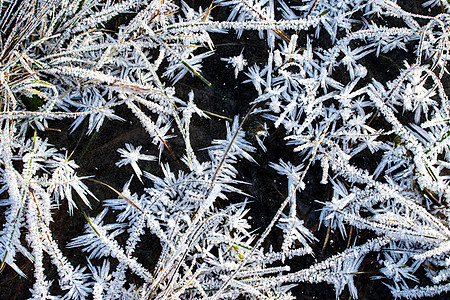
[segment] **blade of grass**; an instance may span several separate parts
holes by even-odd
[[[247,119],[250,114],[254,109],[258,103],[254,103],[247,113],[244,118],[239,125],[239,126],[234,135],[221,160],[218,167],[211,180],[211,182],[206,194],[208,195],[209,193],[212,189],[217,176],[219,172],[222,167],[225,160],[233,144],[236,139],[239,132],[242,129],[243,125]]]
[[[105,183],[95,179],[91,178],[86,178],[86,179],[99,184],[103,185],[107,187],[117,194],[125,200],[131,205],[138,210],[143,213],[146,213],[132,201],[122,193],[117,190],[111,186]]]

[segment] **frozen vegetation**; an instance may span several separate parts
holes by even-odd
[[[293,287],[323,282],[333,286],[337,297],[343,293],[357,299],[359,292],[354,280],[366,272],[360,268],[369,257],[377,262],[370,271],[370,280],[383,281],[394,297],[411,299],[444,294],[450,290],[450,159],[449,50],[450,6],[447,0],[412,1],[404,6],[389,0],[210,0],[200,6],[179,1],[157,0],[0,0],[1,11],[0,22],[0,261],[2,270],[13,270],[33,283],[28,295],[34,299],[294,299]],[[106,120],[118,128],[128,121],[117,110],[127,111],[147,133],[153,147],[129,142],[114,150],[118,158],[111,173],[127,174],[129,182],[121,186],[99,180],[94,173],[84,174],[72,154],[80,148],[68,149],[48,141],[55,123],[58,129],[75,133],[85,127],[84,135],[96,135]],[[253,196],[243,190],[239,164],[263,164],[254,157],[269,150],[267,141],[275,131],[283,134],[281,149],[291,154],[288,162],[280,156],[267,164],[284,179],[283,198],[263,228],[253,228],[249,211]],[[186,78],[220,97],[224,107],[230,99],[220,83],[205,76],[209,58],[222,63],[241,89],[253,90],[238,116],[223,116],[202,106],[194,92],[179,94],[179,87]],[[312,170],[322,178],[313,189],[330,189],[329,198],[313,199],[320,210],[314,226],[307,226],[299,207]],[[244,36],[257,40],[268,49],[257,59],[243,47],[226,56],[219,53],[215,38],[238,40]],[[214,139],[206,149],[193,138],[196,121],[224,118],[220,139]],[[55,236],[55,216],[68,222],[77,215],[84,215],[84,224],[68,244],[60,244]],[[381,57],[390,58],[397,71],[389,76],[375,77],[373,63]],[[344,247],[326,257],[318,256],[332,235],[340,237]],[[152,266],[136,255],[136,246],[147,248],[158,259]],[[90,187],[107,186],[116,196],[107,198]],[[257,130],[243,130],[250,118],[262,120]],[[275,231],[282,237],[280,245],[271,245],[269,237]],[[33,267],[26,273],[17,261],[28,260]],[[178,157],[178,164],[168,164],[162,155]],[[149,234],[157,245],[141,243]],[[293,261],[309,262],[299,268]],[[177,152],[169,143],[178,140]],[[361,157],[369,157],[371,166]]]

